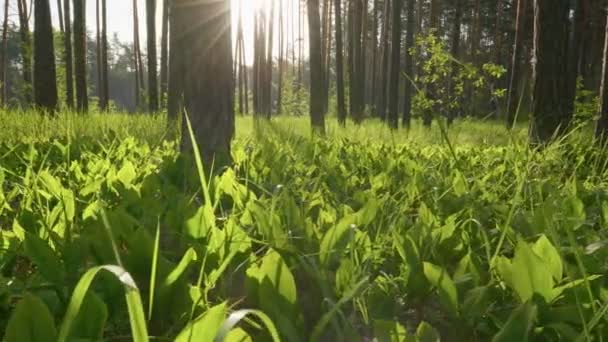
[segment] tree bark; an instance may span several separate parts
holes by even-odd
[[[311,123],[313,130],[321,134],[325,133],[325,127],[323,109],[323,68],[321,52],[321,36],[320,27],[319,4],[319,0],[307,0],[309,30],[309,49],[310,71],[310,113]]]
[[[343,56],[342,27],[342,19],[341,0],[333,0],[335,9],[335,28],[336,50],[335,52],[336,56],[336,80],[337,102],[337,113],[338,121],[343,127],[345,124],[347,115],[346,111],[344,87]]]
[[[285,53],[285,36],[284,24],[283,5],[283,0],[279,0],[279,37],[279,49],[278,70],[278,74],[277,83],[278,81],[277,90],[277,114],[282,114],[282,102],[283,80],[283,74]]]
[[[69,109],[74,109],[74,87],[73,64],[72,39],[71,5],[70,7],[71,0],[64,0],[65,29],[64,38],[64,57],[66,72],[66,80],[65,78],[66,86],[66,104]]]
[[[377,74],[377,66],[378,62],[377,58],[378,52],[378,11],[379,1],[375,0],[373,2],[373,12],[372,43],[372,56],[370,77],[371,81],[371,89],[370,93],[369,102],[372,107],[372,115],[377,116],[376,104],[375,102],[376,96]]]
[[[2,49],[0,52],[0,108],[6,107],[7,97],[6,77],[7,73],[7,57],[8,41],[7,37],[8,33],[8,18],[9,0],[5,0],[4,5],[4,14],[2,36]]]
[[[378,107],[378,111],[379,117],[383,120],[387,119],[386,115],[387,105],[387,90],[389,66],[389,28],[390,0],[385,0],[385,5],[384,14],[383,21],[384,19],[382,34],[382,60],[381,71],[379,76],[380,86],[380,90]]]
[[[393,129],[397,129],[399,120],[399,96],[398,98],[399,90],[400,60],[401,30],[401,18],[402,0],[394,0],[392,10],[391,58],[390,65],[388,105],[388,125]]]
[[[460,44],[461,29],[462,11],[462,0],[456,0],[455,16],[453,22],[451,44],[451,49],[450,53],[454,59],[459,60]],[[449,89],[449,94],[453,95],[455,91],[454,81],[456,77],[458,62],[454,61],[450,64],[452,64],[452,71],[448,80],[450,88]],[[451,124],[457,115],[458,114],[455,109],[450,109],[448,117],[448,124]]]
[[[50,114],[54,114],[58,103],[56,79],[55,59],[53,41],[53,33],[49,0],[35,0],[35,8],[34,53],[34,98],[36,108]]]
[[[158,110],[158,91],[157,68],[156,34],[156,0],[147,0],[146,3],[147,41],[147,50],[148,54],[147,58],[148,74],[148,90],[149,112],[155,114]]]
[[[522,38],[525,28],[527,1],[529,0],[517,0],[517,10],[515,28],[514,46],[513,49],[511,63],[511,69],[508,89],[507,102],[507,116],[506,124],[508,129],[511,129],[515,123],[518,100],[517,97],[517,81],[520,76],[520,63],[519,63],[522,47]]]
[[[103,100],[100,105],[101,111],[107,111],[109,107],[109,89],[108,66],[108,50],[107,27],[107,7],[106,0],[102,0],[102,21],[101,44],[102,78],[102,86]]]
[[[169,16],[169,0],[163,0],[162,26],[161,41],[161,50],[160,73],[160,101],[161,107],[164,103],[168,87],[168,46]]]
[[[86,63],[86,12],[86,1],[74,1],[74,22],[73,26],[74,36],[74,54],[76,87],[77,109],[79,112],[84,113],[88,112],[87,76]]]
[[[604,39],[603,62],[601,82],[600,91],[600,96],[599,117],[596,128],[596,137],[601,144],[605,144],[608,137],[608,20],[607,20]]]
[[[60,28],[60,32],[64,33],[65,31],[64,18],[62,8],[62,4],[61,0],[57,0],[57,4],[58,16]],[[70,0],[65,0],[68,1]]]
[[[403,126],[409,129],[411,122],[411,118],[412,96],[414,89],[412,82],[414,81],[414,68],[413,57],[410,51],[414,45],[414,40],[415,18],[414,16],[415,0],[407,0],[406,36],[405,41],[405,57],[404,72],[407,77],[405,81],[404,94],[403,119]]]
[[[534,0],[534,43],[532,68],[533,72],[533,115],[529,135],[532,143],[545,143],[551,140],[555,135],[560,135],[566,130],[572,116],[571,107],[567,94],[569,84],[567,56],[568,56],[568,30],[564,23],[568,21],[569,5],[569,0]]]
[[[184,85],[183,89],[185,110],[192,124],[196,142],[191,141],[186,124],[187,120],[182,120],[182,152],[192,151],[193,142],[198,144],[203,162],[208,166],[213,163],[217,169],[230,162],[230,144],[235,130],[231,35],[231,0],[223,0],[208,2],[192,2],[188,0],[175,0],[175,14],[172,19],[176,21],[177,30],[176,35],[178,52],[183,63],[189,69],[184,74]]]
[[[268,120],[272,115],[272,87],[273,55],[274,31],[274,8],[275,4],[274,0],[271,0],[271,4],[268,23],[268,35],[267,50],[265,78],[265,96],[266,110],[265,110]]]
[[[32,64],[31,60],[32,49],[31,36],[29,28],[29,15],[26,0],[17,0],[20,25],[21,48],[22,60],[22,65],[24,85],[22,90],[23,94],[23,98],[26,104],[30,104],[32,100]]]
[[[176,0],[172,0],[170,4],[169,13],[169,23],[170,27],[169,32],[169,64],[168,83],[167,106],[167,113],[169,124],[175,123],[181,110],[183,90],[184,69],[181,58],[181,51],[179,51],[180,46],[178,34],[179,24],[177,21],[181,19],[176,14],[177,9],[175,4]]]
[[[100,110],[104,100],[103,85],[102,66],[101,29],[101,21],[100,17],[101,15],[100,4],[101,0],[96,0],[96,54],[97,90],[99,101],[98,106],[99,104]]]

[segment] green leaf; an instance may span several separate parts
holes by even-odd
[[[340,222],[326,232],[323,237],[320,246],[319,255],[320,263],[327,266],[330,262],[338,257],[343,252],[351,237],[354,237],[354,222],[356,221],[356,217],[352,215],[340,219]]]
[[[294,278],[290,270],[281,257],[279,253],[271,249],[262,260],[260,271],[261,276],[260,279],[261,284],[259,296],[261,301],[266,301],[273,300],[274,295],[280,295],[285,301],[291,305],[295,305],[297,298],[296,286]],[[264,282],[264,280],[268,280],[268,282]]]
[[[134,165],[129,161],[125,161],[122,167],[118,172],[116,176],[119,181],[126,187],[130,186],[137,176]]]
[[[525,241],[519,241],[516,248],[515,255],[512,261],[503,257],[496,258],[496,268],[498,273],[508,286],[514,290],[520,299],[521,303],[527,302],[536,293],[540,295],[549,303],[554,299],[554,293],[553,289],[554,283],[552,274],[545,264],[545,261],[538,256]]]
[[[85,297],[83,304],[77,316],[68,340],[81,339],[85,339],[93,341],[99,341],[103,339],[103,334],[108,315],[108,311],[104,302],[93,292],[88,292]]]
[[[512,312],[507,322],[501,329],[498,334],[493,337],[492,342],[510,342],[515,341],[522,342],[526,342],[530,340],[530,333],[534,327],[538,312],[537,306],[531,301],[527,301]]]
[[[416,335],[418,342],[440,342],[440,336],[438,332],[431,325],[426,322],[422,321],[419,325],[416,331]]]
[[[542,235],[536,242],[532,248],[535,253],[545,261],[546,267],[548,267],[552,275],[555,282],[560,282],[563,277],[563,267],[562,263],[561,258],[557,250],[551,243],[545,235]]]
[[[278,332],[271,319],[265,314],[262,311],[246,309],[247,310],[239,310],[232,313],[230,315],[224,322],[213,342],[250,341],[252,340],[241,328],[233,329],[235,326],[247,316],[255,316],[259,318],[265,326],[274,342],[279,342],[280,340]]]
[[[456,288],[451,278],[447,272],[440,267],[424,261],[423,265],[424,273],[429,283],[436,287],[441,300],[453,315],[458,316],[458,296]]]
[[[408,340],[408,334],[406,329],[400,324],[396,321],[380,320],[375,320],[373,326],[374,332],[374,336],[378,342],[403,342]]]
[[[192,341],[201,342],[213,342],[220,329],[226,314],[226,303],[221,303],[211,308],[206,312],[188,324],[178,335],[175,339],[175,342],[188,342]]]
[[[42,300],[32,294],[26,293],[22,299],[18,303],[8,322],[3,341],[8,342],[39,342],[54,341],[57,335],[56,329],[54,323],[53,318],[49,310]]]
[[[25,241],[24,243],[26,255],[38,266],[37,269],[40,274],[49,281],[58,286],[62,286],[64,283],[66,274],[64,265],[45,241],[35,235],[25,231]]]
[[[48,172],[49,171],[43,170],[45,171],[41,171],[38,177],[41,180],[44,187],[49,193],[57,198],[61,198],[61,194],[64,189],[60,181]]]

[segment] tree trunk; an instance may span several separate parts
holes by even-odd
[[[309,32],[309,49],[310,71],[310,111],[311,123],[313,130],[321,134],[325,133],[325,127],[323,109],[323,68],[321,52],[321,36],[320,25],[319,4],[319,0],[307,0]]]
[[[568,21],[569,5],[569,0],[534,0],[534,29],[533,72],[533,115],[530,128],[530,138],[533,143],[546,143],[556,135],[560,135],[566,130],[572,116],[571,107],[567,94],[569,84],[567,56],[568,52],[568,28],[564,23]]]
[[[168,87],[168,46],[169,16],[169,0],[163,0],[162,26],[161,41],[160,81],[160,101],[161,107],[164,103]]]
[[[71,11],[71,5],[70,7],[71,0],[64,0],[65,29],[64,38],[64,57],[66,72],[66,104],[69,109],[74,109],[74,87],[73,64],[72,41],[72,34]]]
[[[265,78],[265,96],[266,110],[265,110],[268,120],[272,115],[272,81],[273,59],[274,26],[274,8],[275,4],[274,0],[271,0],[271,4],[268,23],[268,35],[267,50]]]
[[[158,110],[158,92],[157,69],[156,35],[156,0],[147,0],[146,3],[147,41],[147,50],[148,54],[147,58],[148,74],[148,90],[149,112],[155,114]]]
[[[336,80],[337,102],[337,113],[338,121],[343,127],[345,124],[347,115],[346,111],[344,87],[343,56],[342,27],[342,19],[341,0],[333,0],[335,9],[335,29],[336,49],[335,53],[336,65]]]
[[[32,51],[31,36],[29,28],[29,15],[26,0],[17,0],[19,16],[20,26],[21,48],[23,77],[24,83],[22,91],[23,93],[23,98],[26,104],[30,104],[32,100],[32,72],[31,55]]]
[[[388,124],[393,129],[398,129],[399,113],[399,96],[398,98],[399,90],[400,60],[401,30],[401,18],[402,0],[394,0],[392,10],[392,32],[390,71],[389,79],[388,112]]]
[[[452,30],[451,54],[454,59],[459,60],[460,44],[461,29],[462,11],[462,0],[456,0],[455,16],[454,18]],[[449,90],[449,94],[453,95],[455,91],[454,82],[456,75],[458,65],[458,61],[452,61],[452,71],[448,80],[450,86]],[[449,109],[448,124],[451,124],[457,115],[458,114],[455,109]]]
[[[102,22],[101,43],[101,47],[102,55],[101,53],[102,69],[102,86],[103,100],[100,105],[101,111],[107,111],[109,106],[109,88],[108,65],[108,50],[107,27],[107,7],[106,0],[102,0]]]
[[[192,2],[188,0],[175,0],[175,10],[173,18],[176,22],[177,30],[176,35],[178,52],[183,63],[189,69],[184,74],[184,104],[185,110],[192,124],[196,142],[191,141],[186,124],[187,120],[182,120],[182,152],[192,151],[193,142],[198,144],[203,162],[207,166],[214,164],[217,169],[230,162],[230,145],[235,129],[234,106],[234,92],[232,72],[231,22],[231,0],[207,2]]]
[[[608,20],[607,20],[605,32],[603,56],[603,62],[600,92],[599,120],[598,120],[596,128],[596,137],[602,144],[606,144],[606,139],[608,136]]]
[[[415,18],[414,16],[415,0],[407,0],[407,14],[405,48],[405,57],[404,72],[406,76],[404,91],[403,122],[403,127],[410,128],[411,119],[412,95],[414,88],[412,83],[414,80],[413,56],[410,52],[414,45],[414,38]]]
[[[62,4],[61,0],[57,0],[57,6],[58,16],[60,28],[60,32],[64,33],[65,32],[64,17],[62,12],[63,12],[62,8]],[[68,1],[70,0],[65,0]]]
[[[177,35],[179,23],[176,21],[180,19],[176,14],[176,6],[174,0],[170,2],[169,16],[170,14],[169,23],[170,27],[169,32],[169,64],[168,83],[167,106],[167,114],[169,123],[173,123],[176,121],[181,110],[181,103],[183,91],[183,87],[184,69],[181,58],[181,51],[179,51],[179,37]]]
[[[507,116],[506,124],[508,129],[511,129],[515,123],[517,107],[519,102],[517,98],[517,81],[520,76],[520,63],[519,63],[522,47],[522,37],[525,30],[527,0],[517,0],[517,10],[515,28],[514,46],[513,49],[511,63],[511,69],[508,89],[507,102]]]
[[[283,9],[283,0],[279,0],[279,48],[278,71],[278,75],[277,82],[278,80],[277,91],[277,114],[282,114],[282,102],[283,80],[283,76],[284,60],[285,56],[284,52],[285,44],[284,46],[285,38],[284,22]]]
[[[7,98],[7,89],[6,85],[7,75],[7,53],[8,41],[7,37],[8,33],[8,18],[9,0],[5,0],[4,5],[4,15],[2,35],[2,49],[0,52],[0,108],[4,108],[6,106]]]
[[[102,104],[104,101],[104,96],[102,83],[103,83],[102,69],[101,34],[101,21],[100,17],[101,15],[100,4],[101,0],[96,0],[96,54],[97,88],[97,93],[99,100],[98,104],[101,109]]]
[[[351,88],[352,90],[351,95],[353,99],[351,113],[354,122],[358,124],[362,122],[363,118],[363,90],[364,85],[363,83],[364,79],[362,45],[362,30],[363,8],[363,4],[361,0],[356,0],[354,7],[353,36],[353,62],[354,66],[353,71],[353,77],[354,83]]]
[[[387,105],[387,90],[389,66],[389,28],[390,0],[385,0],[385,5],[384,14],[383,21],[384,19],[382,34],[382,62],[381,71],[379,76],[380,86],[380,90],[378,107],[378,111],[379,117],[383,120],[387,119],[386,115]]]
[[[377,62],[378,48],[378,10],[379,2],[378,0],[374,0],[373,5],[373,17],[372,40],[372,52],[371,71],[370,75],[371,83],[371,89],[370,93],[369,102],[372,106],[372,115],[377,116],[376,104],[375,101],[376,97],[377,75],[377,68],[378,60]]]
[[[574,11],[574,21],[571,27],[568,45],[568,78],[569,76],[568,84],[569,86],[567,95],[568,97],[568,102],[572,107],[568,110],[572,112],[574,111],[574,102],[576,94],[576,85],[579,74],[579,61],[581,53],[580,44],[582,41],[582,36],[581,38],[584,22],[583,0],[575,0]]]
[[[50,114],[54,114],[58,103],[56,78],[55,59],[53,41],[53,34],[49,0],[35,0],[35,13],[34,48],[34,98],[36,108],[43,110]]]
[[[74,54],[76,87],[77,109],[78,111],[83,113],[88,112],[87,78],[86,61],[86,10],[86,1],[74,1],[74,22],[73,26],[74,36]]]

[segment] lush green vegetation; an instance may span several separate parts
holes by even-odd
[[[588,148],[588,134],[580,133],[539,151],[528,149],[524,127],[509,134],[498,124],[461,121],[451,128],[446,140],[438,126],[428,131],[415,126],[411,131],[391,131],[372,121],[340,130],[330,128],[327,138],[310,137],[306,119],[284,118],[257,125],[247,117],[237,120],[237,138],[233,146],[233,166],[208,179],[179,154],[162,117],[94,115],[85,118],[66,114],[59,120],[48,120],[32,114],[8,113],[0,116],[3,129],[0,150],[0,326],[7,340],[31,330],[30,341],[71,340],[148,340],[211,341],[218,334],[234,341],[270,339],[278,334],[283,341],[360,340],[375,337],[380,341],[437,340],[439,334],[443,340],[601,340],[607,333],[608,288],[606,278],[608,205],[606,153]]]

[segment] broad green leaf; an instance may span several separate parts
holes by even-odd
[[[259,296],[261,301],[272,301],[277,299],[271,299],[276,295],[280,295],[289,305],[296,305],[297,295],[296,286],[294,278],[289,268],[278,253],[272,249],[263,257],[260,269],[260,291]],[[268,283],[264,281],[268,279]]]
[[[373,325],[374,335],[378,342],[404,342],[409,340],[407,331],[400,323],[396,321],[380,320],[376,320]]]
[[[279,342],[280,340],[278,332],[275,326],[269,317],[264,313],[262,311],[246,309],[236,311],[230,314],[228,318],[224,322],[214,340],[214,342],[223,342],[221,341],[231,342],[252,341],[250,337],[240,328],[232,329],[247,316],[255,316],[261,320],[270,334],[274,342]]]
[[[423,267],[426,278],[437,290],[441,300],[445,306],[449,309],[450,313],[456,316],[458,315],[458,294],[455,286],[449,274],[445,270],[440,267],[424,261]]]
[[[544,260],[546,267],[548,267],[556,283],[561,281],[563,276],[563,267],[561,259],[559,254],[557,250],[551,243],[545,235],[542,235],[536,242],[532,248],[535,253]]]
[[[125,187],[129,187],[137,176],[137,174],[134,165],[129,161],[125,161],[122,167],[117,173],[116,177]]]
[[[418,342],[440,342],[441,339],[439,334],[436,329],[426,322],[422,321],[418,326],[416,331],[416,335]]]
[[[508,320],[498,333],[492,340],[492,342],[510,342],[514,341],[521,342],[526,342],[530,340],[530,334],[534,326],[537,319],[538,309],[536,305],[531,301],[527,301],[512,312]]]
[[[44,187],[49,193],[57,198],[61,197],[62,190],[64,189],[60,181],[48,172],[49,171],[43,170],[45,171],[41,171],[38,177],[41,180]]]
[[[517,245],[514,257],[512,261],[503,257],[496,258],[496,268],[498,273],[508,286],[514,290],[522,303],[528,302],[535,293],[541,295],[549,304],[554,298],[554,293],[553,288],[554,284],[553,277],[544,260],[539,257],[526,242],[520,241]]]
[[[320,246],[319,255],[320,263],[326,266],[334,259],[344,252],[349,240],[354,237],[354,229],[355,231],[354,222],[356,221],[356,217],[352,216],[347,216],[340,220],[340,222],[326,232],[323,237]]]
[[[68,340],[81,339],[85,339],[93,341],[101,341],[103,338],[103,334],[107,318],[108,318],[108,311],[104,302],[93,292],[88,292],[86,295],[81,308],[77,316]]]
[[[23,298],[19,301],[8,322],[3,341],[8,342],[38,342],[55,341],[57,334],[52,315],[46,305],[37,297],[31,294],[26,293]]]
[[[193,248],[189,248],[183,256],[178,264],[167,276],[164,280],[161,285],[163,289],[167,289],[171,287],[181,276],[187,268],[192,262],[197,260],[197,256],[196,252]]]
[[[48,280],[61,287],[64,283],[66,274],[64,265],[59,258],[46,242],[37,236],[28,232],[24,232],[25,236],[25,240],[24,243],[26,255],[38,266],[37,270]]]
[[[211,308],[203,314],[189,323],[178,335],[175,339],[175,342],[213,342],[220,329],[221,326],[224,321],[226,314],[226,303],[221,303]]]

